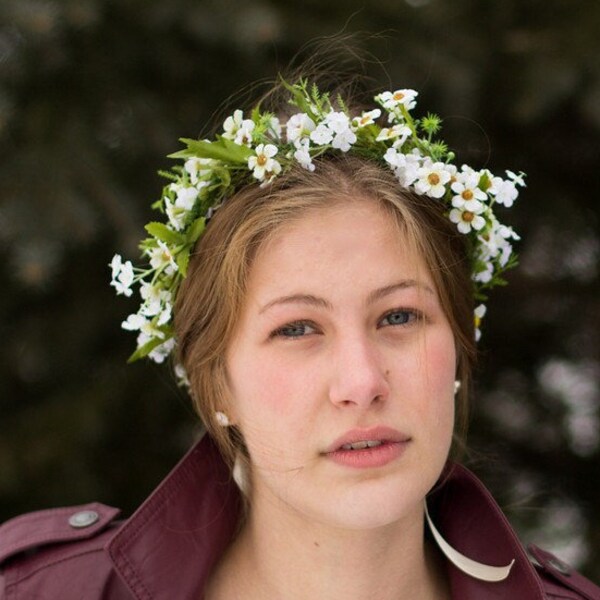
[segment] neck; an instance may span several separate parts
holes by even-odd
[[[443,565],[439,562],[436,550],[425,544],[423,529],[423,511],[419,510],[399,522],[383,527],[365,530],[352,530],[330,527],[309,521],[296,513],[290,513],[272,504],[265,506],[260,503],[253,506],[247,523],[216,571],[207,598],[211,599],[228,598],[293,600],[311,598],[326,598],[330,600],[362,600],[366,597],[376,597],[380,600],[443,600],[449,597],[443,572]]]

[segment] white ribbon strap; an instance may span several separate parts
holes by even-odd
[[[476,579],[488,582],[499,582],[505,580],[508,576],[515,561],[514,559],[506,566],[492,566],[477,562],[465,556],[453,548],[441,535],[434,525],[428,512],[427,504],[425,504],[425,515],[431,532],[441,551],[459,570]]]

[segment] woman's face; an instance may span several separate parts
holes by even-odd
[[[390,524],[422,513],[423,498],[436,481],[448,455],[454,424],[454,386],[456,357],[453,334],[423,259],[409,250],[387,215],[373,202],[356,200],[309,212],[299,220],[281,227],[260,249],[251,268],[244,310],[226,359],[232,396],[228,414],[244,435],[252,464],[252,504],[265,503],[305,519],[344,528],[363,529]]]

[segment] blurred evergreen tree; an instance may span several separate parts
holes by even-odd
[[[115,299],[108,285],[108,263],[114,250],[133,257],[151,204],[163,185],[156,174],[181,137],[201,134],[222,100],[252,81],[273,76],[307,40],[343,30],[389,31],[389,39],[365,42],[385,62],[384,69],[372,66],[381,88],[393,83],[421,90],[424,105],[445,117],[444,136],[467,162],[496,169],[524,169],[529,184],[512,216],[521,235],[521,268],[510,275],[511,286],[493,295],[485,328],[471,439],[471,461],[508,510],[526,540],[542,540],[600,580],[600,413],[600,339],[598,157],[600,121],[599,3],[593,0],[453,0],[349,0],[343,3],[237,0],[2,0],[0,7],[0,246],[2,253],[0,400],[0,519],[39,507],[98,500],[132,511],[185,450],[198,426],[187,400],[171,381],[167,370],[140,364],[124,367],[133,340],[118,328],[134,301]]]

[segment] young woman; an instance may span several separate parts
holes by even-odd
[[[511,206],[523,177],[509,172],[505,179],[465,166],[455,168],[452,154],[435,137],[440,121],[432,115],[420,120],[412,116],[417,94],[411,90],[379,93],[371,110],[354,112],[344,100],[300,81],[282,84],[292,101],[273,110],[235,111],[215,140],[189,140],[160,204],[166,222],[148,224],[143,250],[151,265],[137,269],[117,256],[111,264],[115,289],[129,296],[133,283],[140,283],[141,307],[122,326],[139,333],[135,359],[146,355],[160,362],[175,349],[178,376],[189,391],[208,432],[129,520],[116,522],[117,510],[98,504],[40,512],[15,519],[0,528],[0,598],[269,600],[276,599],[484,600],[488,599],[600,598],[600,589],[550,554],[532,546],[528,557],[502,513],[480,482],[457,462],[466,419],[470,375],[483,308],[473,300],[495,285],[513,261],[511,242],[517,235],[493,214],[498,205]]]

